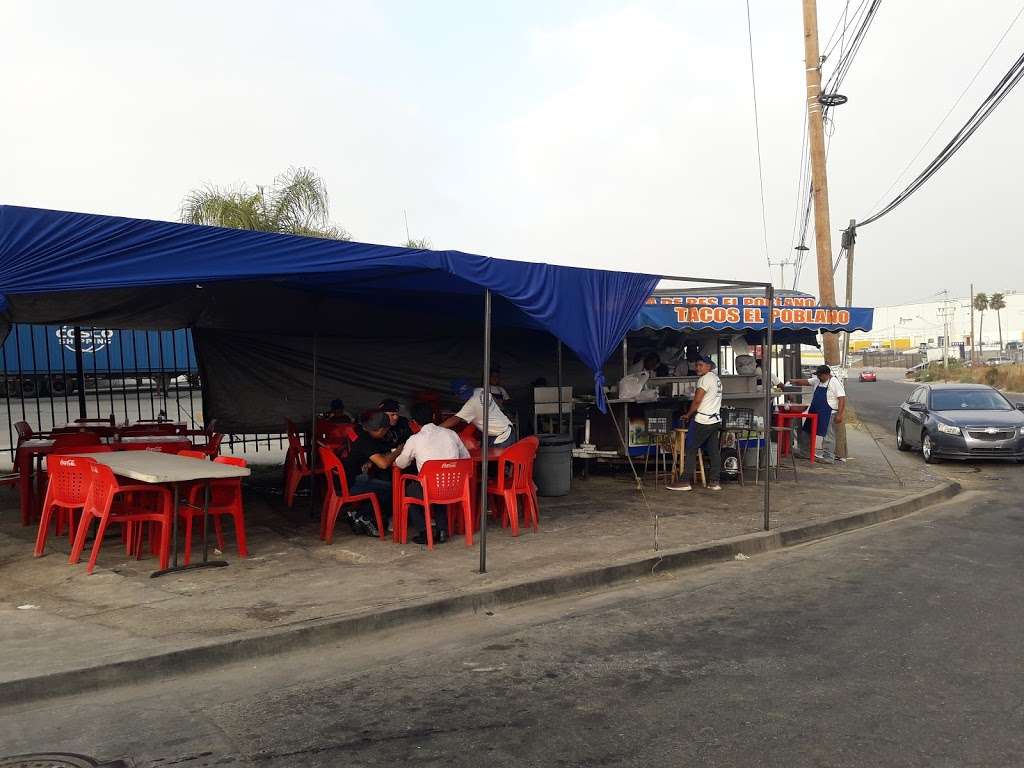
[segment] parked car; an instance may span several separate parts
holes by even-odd
[[[934,463],[941,458],[967,459],[976,458],[990,458],[1024,460],[1024,403],[1013,404],[995,388],[979,384],[926,384],[916,388],[901,406],[896,423],[896,439],[898,450],[906,451],[919,447],[926,463]]]
[[[998,357],[986,361],[986,364],[992,366],[996,366],[1009,364],[1013,364],[1014,362],[1011,358]]]
[[[877,380],[875,372],[870,370],[862,370],[859,375],[859,381],[864,382],[876,382]]]
[[[929,364],[927,362],[923,362],[907,370],[905,376],[907,379],[916,380],[917,376],[928,367]]]

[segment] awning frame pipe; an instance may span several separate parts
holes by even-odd
[[[482,575],[487,572],[486,551],[486,542],[488,515],[488,455],[490,447],[489,426],[490,398],[491,321],[491,289],[484,289],[484,327],[482,401],[483,413],[481,435],[481,469],[480,492],[480,546],[479,571]]]

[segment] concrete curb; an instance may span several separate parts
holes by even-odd
[[[82,693],[108,687],[151,681],[188,671],[192,672],[255,658],[348,639],[363,634],[453,615],[520,603],[534,599],[586,591],[653,575],[659,571],[693,567],[734,559],[736,555],[753,556],[900,518],[952,497],[961,491],[959,483],[945,482],[931,489],[854,513],[817,522],[732,538],[688,549],[665,551],[651,557],[479,592],[457,595],[369,614],[329,617],[268,631],[246,633],[200,645],[39,676],[0,682],[0,702],[11,704]]]

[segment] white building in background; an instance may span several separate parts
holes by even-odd
[[[941,298],[928,302],[874,308],[873,331],[866,333],[858,332],[851,335],[851,346],[863,346],[866,340],[878,347],[915,348],[924,345],[934,348],[943,347],[944,328],[948,322],[949,345],[969,342],[971,334],[971,302],[969,296],[951,297],[946,301]],[[1004,345],[1010,342],[1024,342],[1024,293],[1004,291],[1005,308],[1001,311],[1002,337]],[[975,332],[986,350],[997,350],[999,343],[999,322],[996,311],[985,311],[983,319],[981,313],[974,311]]]

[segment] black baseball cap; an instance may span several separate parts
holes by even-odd
[[[398,412],[400,409],[400,405],[397,400],[388,398],[381,401],[378,406],[381,411],[388,412]]]
[[[384,412],[379,410],[375,410],[363,414],[361,418],[361,424],[364,429],[368,431],[372,431],[388,427],[390,427],[390,420]]]
[[[699,354],[694,362],[702,362],[708,365],[713,369],[716,367],[714,362],[711,357],[705,354]]]

